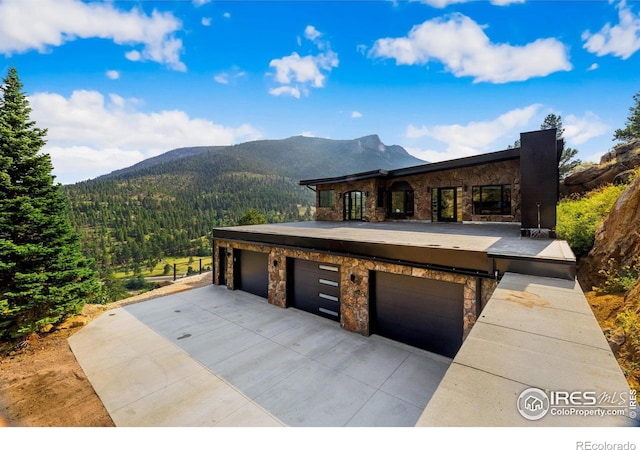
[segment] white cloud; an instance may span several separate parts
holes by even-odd
[[[466,3],[472,0],[411,0],[414,1],[418,1],[420,2],[436,8],[444,8],[452,4]],[[496,6],[506,6],[510,4],[517,3],[525,3],[525,0],[491,0],[490,3]]]
[[[230,70],[216,74],[214,77],[214,79],[217,83],[226,85],[233,83],[240,78],[246,76],[246,72],[241,70],[237,67],[233,66]]]
[[[285,95],[289,95],[298,99],[301,97],[301,93],[300,88],[296,87],[286,86],[282,86],[270,89],[269,94],[276,96]]]
[[[211,2],[213,0],[193,0],[192,3],[193,3],[195,7],[199,7]]]
[[[599,68],[599,65],[597,63],[593,63],[587,70],[587,71],[591,71],[595,70]]]
[[[326,78],[333,68],[338,67],[339,61],[337,54],[330,49],[329,43],[320,39],[321,33],[310,25],[305,28],[305,37],[315,43],[320,51],[318,54],[301,57],[297,52],[293,52],[288,56],[271,60],[269,65],[274,71],[275,79],[281,86],[268,90],[273,95],[289,94],[299,99],[301,94],[308,95],[308,87],[321,88],[325,86]]]
[[[209,17],[204,17],[201,19],[201,23],[202,25],[207,27],[211,25],[212,21],[213,20]]]
[[[360,118],[364,115],[358,111],[353,111],[351,114],[351,118]]]
[[[304,35],[306,39],[313,41],[315,41],[322,35],[314,26],[310,25],[308,25],[305,29]]]
[[[609,23],[605,24],[601,30],[594,34],[587,30],[582,35],[583,40],[586,41],[583,47],[590,52],[600,56],[611,54],[626,60],[637,51],[640,49],[640,16],[634,15],[630,8],[626,7],[626,1],[620,1],[617,6],[618,9],[619,23],[613,26]]]
[[[118,71],[114,70],[108,70],[106,73],[106,75],[109,79],[114,80],[119,79],[120,75]]]
[[[174,35],[182,26],[182,22],[170,13],[159,12],[155,10],[149,15],[138,9],[134,8],[127,12],[116,9],[112,3],[87,3],[77,0],[6,0],[0,3],[0,53],[8,56],[33,50],[44,52],[73,40],[95,38],[109,39],[118,45],[134,46],[141,45],[141,49],[126,53],[128,58],[135,61],[148,60],[164,64],[175,70],[183,71],[187,68],[180,60],[183,42]]]
[[[569,71],[572,67],[568,59],[568,52],[562,43],[552,38],[540,39],[522,46],[514,46],[506,43],[496,44],[491,42],[481,26],[468,17],[457,13],[443,18],[435,18],[413,27],[406,37],[394,38],[385,38],[377,40],[369,53],[369,57],[388,58],[395,59],[397,65],[425,65],[432,60],[440,61],[447,69],[457,77],[469,76],[474,77],[474,82],[505,83],[515,81],[523,81],[533,77],[545,76],[557,71]]]
[[[229,12],[225,12],[224,14],[223,12],[223,16],[225,19],[229,19],[231,18],[231,14]]]
[[[226,73],[222,73],[215,75],[214,78],[215,81],[220,84],[229,84],[229,75]]]
[[[588,141],[593,138],[604,135],[612,128],[603,122],[597,115],[591,112],[586,112],[581,118],[574,115],[569,115],[564,117],[563,124],[565,129],[563,134],[568,144],[578,146]]]
[[[426,137],[445,143],[447,147],[444,152],[432,150],[421,150],[413,148],[415,156],[432,162],[474,155],[486,151],[498,150],[492,147],[499,140],[512,135],[517,136],[522,129],[526,127],[542,106],[534,104],[526,107],[514,109],[503,114],[491,121],[471,122],[465,125],[438,125],[428,127],[424,125],[417,127],[411,124],[406,128],[405,137],[412,139],[418,139]]]
[[[227,145],[243,140],[253,140],[260,137],[260,133],[250,125],[245,124],[235,128],[214,123],[208,120],[189,117],[185,112],[177,110],[165,110],[157,112],[142,112],[138,110],[140,99],[126,99],[113,93],[107,97],[96,91],[77,90],[68,98],[54,93],[37,93],[29,97],[33,118],[39,126],[48,129],[46,151],[51,153],[56,174],[61,182],[72,182],[97,176],[178,147],[202,145]]]
[[[134,61],[138,61],[142,60],[142,56],[140,52],[136,50],[132,50],[130,51],[125,53],[125,57],[129,60]]]

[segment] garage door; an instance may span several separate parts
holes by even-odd
[[[372,279],[371,326],[372,332],[420,348],[450,357],[454,356],[462,344],[463,328],[463,286],[459,284],[381,272],[376,272]]]
[[[292,269],[290,273],[292,278],[290,303],[293,307],[334,320],[339,321],[340,317],[340,270],[339,266],[312,261],[297,259],[291,259]]]
[[[236,279],[239,281],[237,288],[244,291],[257,295],[261,297],[268,298],[268,254],[244,250],[241,250],[236,257],[236,267],[239,267],[239,273]]]

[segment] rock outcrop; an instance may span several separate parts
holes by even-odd
[[[578,277],[583,290],[591,290],[593,286],[601,285],[604,281],[604,276],[598,272],[608,267],[608,260],[614,259],[618,267],[632,264],[634,257],[640,256],[640,176],[637,176],[623,192],[596,231],[595,242],[593,247],[586,258],[579,264]]]
[[[636,139],[628,143],[618,145],[613,149],[602,157],[599,165],[592,165],[576,171],[568,175],[560,185],[560,189],[561,195],[565,196],[571,194],[581,194],[604,185],[612,183],[626,183],[635,168],[640,167],[640,140]]]

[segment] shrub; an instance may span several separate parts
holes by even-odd
[[[599,294],[625,293],[634,287],[637,282],[640,275],[640,257],[635,256],[630,264],[621,267],[617,266],[615,259],[610,259],[607,264],[607,268],[599,271],[605,278],[605,282],[603,286],[593,289]]]
[[[595,230],[610,210],[626,186],[622,185],[616,186],[608,185],[590,192],[582,197],[571,197],[563,199],[558,203],[556,233],[559,238],[567,241],[576,256],[585,256],[593,246],[595,238]]]
[[[150,289],[153,284],[146,281],[143,275],[139,275],[139,276],[132,278],[127,279],[125,283],[125,287],[129,290],[133,290]]]

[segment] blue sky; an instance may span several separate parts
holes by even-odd
[[[0,0],[0,67],[3,76],[15,65],[31,101],[33,120],[49,130],[46,149],[52,156],[58,181],[68,183],[95,177],[181,146],[233,144],[258,139],[278,139],[300,134],[344,140],[377,133],[385,144],[400,144],[420,159],[437,161],[504,149],[524,131],[537,130],[547,113],[562,115],[568,145],[579,150],[580,159],[594,161],[613,146],[613,131],[624,126],[635,93],[640,92],[640,3],[633,1],[578,1],[510,0],[477,1],[449,0],[391,1],[152,1]]]

